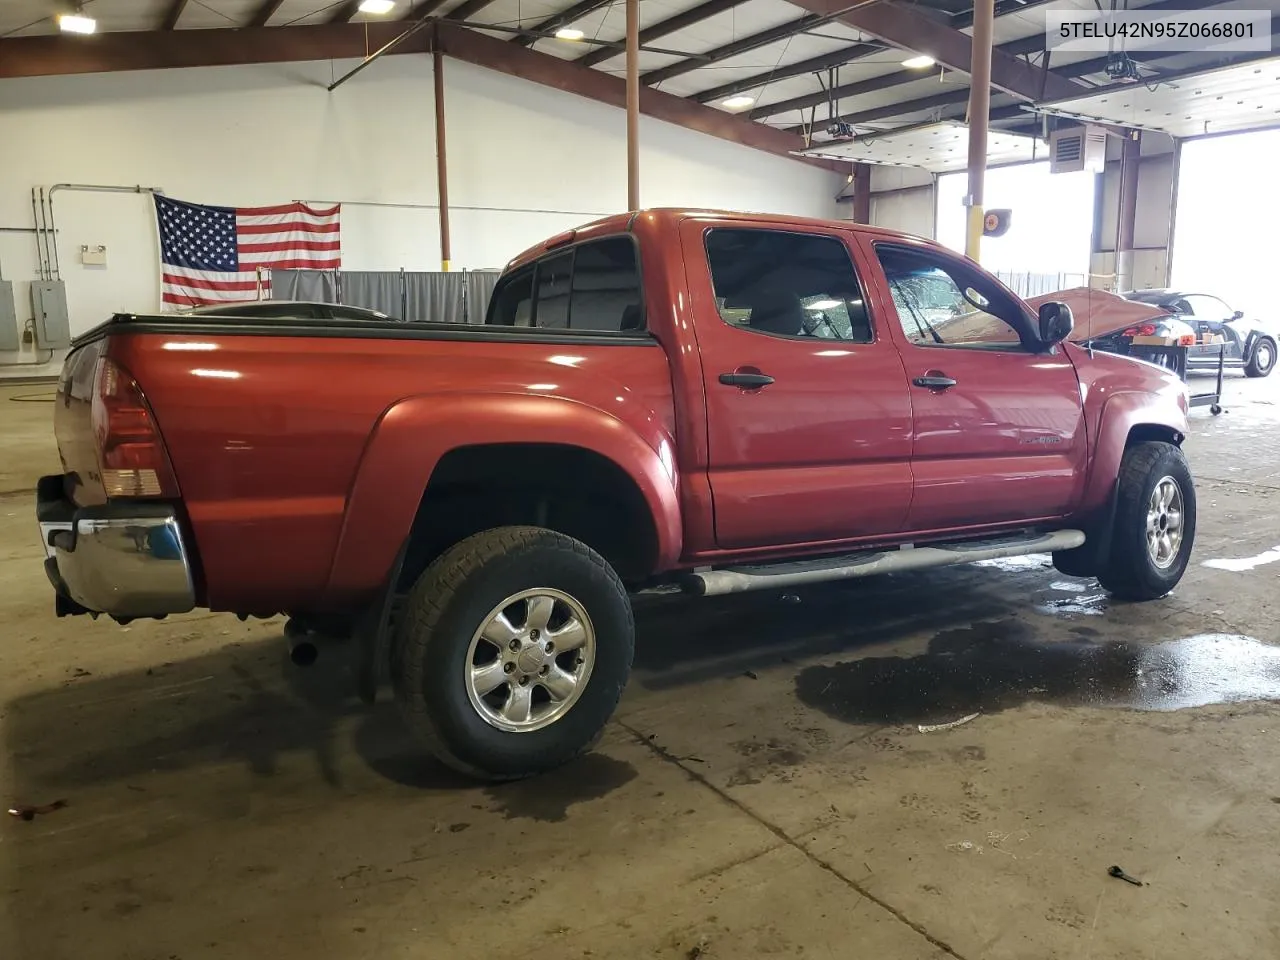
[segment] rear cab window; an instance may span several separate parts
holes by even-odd
[[[572,332],[613,333],[634,335],[645,331],[644,306],[636,243],[629,234],[583,242],[567,249],[555,251],[501,278],[491,299],[486,324]]]

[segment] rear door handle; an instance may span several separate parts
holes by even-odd
[[[773,377],[760,373],[746,373],[735,372],[720,374],[718,379],[721,384],[749,389],[757,389],[771,384],[775,382]]]
[[[926,375],[914,379],[913,384],[917,386],[932,389],[946,389],[957,385],[957,380],[943,375]]]

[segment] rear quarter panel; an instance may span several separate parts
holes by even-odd
[[[575,423],[605,424],[604,433],[618,437],[617,454],[646,452],[658,464],[665,448],[671,468],[647,468],[652,483],[675,488],[671,389],[665,353],[658,345],[600,344],[353,337],[154,333],[112,337],[110,354],[134,374],[151,404],[173,464],[198,550],[204,603],[213,609],[258,612],[340,605],[360,597],[388,571],[437,459],[456,445],[521,435],[530,442],[555,442],[552,437],[507,429],[536,408],[567,443],[576,436],[590,444],[594,433],[575,430]],[[362,536],[347,524],[354,548],[335,563],[349,505],[358,495],[362,509],[358,524],[394,534],[386,542]],[[634,473],[635,463],[618,464]]]

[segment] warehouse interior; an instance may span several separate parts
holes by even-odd
[[[1278,0],[861,0],[11,0],[0,4],[0,784],[0,957],[29,960],[144,958],[478,958],[534,950],[558,957],[1197,958],[1280,956],[1280,879],[1271,854],[1280,828],[1280,620],[1273,603],[1280,552],[1280,349],[1269,261],[1280,204],[1272,182],[1280,132],[1280,61],[1269,33],[1252,48],[1078,50],[1054,45],[1049,17],[1249,15],[1274,26]],[[1191,405],[1181,446],[1194,478],[1200,519],[1185,575],[1167,595],[1141,604],[1112,597],[1096,577],[1060,573],[1048,552],[716,596],[688,596],[666,584],[633,589],[635,663],[617,710],[594,747],[562,767],[511,782],[482,782],[438,761],[405,729],[388,685],[363,703],[361,661],[286,609],[123,617],[58,615],[36,503],[41,477],[71,475],[75,443],[60,443],[74,355],[113,314],[170,319],[197,299],[171,300],[165,201],[231,212],[295,205],[313,220],[340,209],[340,268],[308,259],[249,272],[231,300],[313,300],[420,321],[481,325],[502,273],[602,217],[654,208],[779,216],[795,230],[880,228],[969,255],[1019,297],[1069,300],[1079,329],[1093,296],[1157,303],[1194,335],[1151,355],[1180,356]],[[340,382],[390,382],[395,357],[352,361],[327,388],[287,399],[315,355],[282,347],[263,341],[263,418],[299,425],[309,403],[346,429]],[[235,528],[245,558],[292,554],[305,567],[313,542],[263,544],[250,520]],[[200,369],[180,405],[215,416],[218,369]],[[1134,323],[1125,352],[1159,337]],[[1249,330],[1233,360],[1221,334]],[[545,468],[533,459],[510,464],[513,475]],[[218,456],[244,456],[230,438]]]

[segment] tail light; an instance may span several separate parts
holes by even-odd
[[[1156,334],[1158,328],[1153,324],[1147,323],[1127,328],[1123,331],[1122,336],[1128,337],[1141,336],[1152,336]]]
[[[101,359],[96,372],[91,414],[103,486],[107,497],[152,497],[175,498],[179,495],[176,479],[153,415],[138,384],[129,373],[109,359]]]

